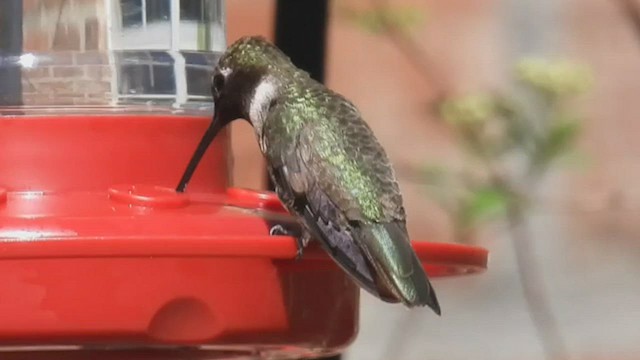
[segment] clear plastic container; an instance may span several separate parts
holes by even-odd
[[[0,75],[4,80],[0,86],[0,107],[22,106],[22,110],[31,112],[63,108],[67,111],[82,111],[88,108],[137,111],[142,110],[162,113],[180,111],[211,113],[210,73],[225,45],[224,5],[222,0],[67,0],[59,1],[27,0],[21,1],[9,0],[0,2],[0,21],[5,41],[0,42]]]
[[[149,183],[169,187],[175,187],[202,134],[211,121],[213,106],[210,88],[212,70],[225,46],[224,1],[218,0],[2,0],[0,4],[0,172],[0,185],[11,191],[65,191],[102,190],[117,183]],[[192,190],[224,192],[228,178],[227,153],[228,133],[223,131],[209,150],[203,166],[195,175]],[[92,176],[79,176],[63,169],[66,163]]]

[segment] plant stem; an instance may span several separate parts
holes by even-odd
[[[524,297],[529,314],[541,343],[546,359],[569,359],[565,344],[552,311],[548,298],[544,281],[539,271],[540,267],[537,263],[532,244],[533,240],[524,211],[518,204],[511,204],[508,210],[507,217],[508,227],[516,258],[517,270],[521,282]]]

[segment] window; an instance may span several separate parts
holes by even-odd
[[[218,0],[121,0],[112,2],[111,39],[114,51],[113,70],[117,75],[111,85],[113,91],[118,93],[118,99],[132,101],[172,101],[179,103],[211,101],[211,76],[219,55],[207,50],[211,48],[211,32],[216,31],[223,35],[222,6]],[[221,36],[219,41],[221,49],[225,38]]]
[[[171,0],[120,0],[120,6],[122,17],[122,25],[124,28],[131,27],[145,27],[147,24],[160,21],[170,21]]]
[[[146,0],[146,18],[146,23],[151,23],[157,21],[170,21],[170,0]]]
[[[176,91],[174,72],[174,59],[168,53],[161,51],[125,51],[117,54],[117,61],[119,65],[119,71],[118,92],[122,95],[173,95]]]
[[[196,21],[200,20],[203,15],[203,7],[202,0],[180,0],[180,20],[189,20]]]
[[[186,70],[187,92],[190,95],[210,97],[211,95],[211,79],[213,75],[213,67],[215,66],[215,62],[209,54],[193,52],[183,52],[182,54],[184,57],[187,65]]]
[[[143,12],[142,11],[142,0],[120,0],[120,6],[122,17],[122,27],[133,27],[142,25]]]

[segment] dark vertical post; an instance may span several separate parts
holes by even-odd
[[[284,53],[288,55],[296,66],[308,72],[313,79],[323,83],[325,76],[326,37],[328,16],[329,0],[277,0],[276,11],[275,36],[275,43]],[[267,183],[270,190],[275,189],[267,174]],[[341,356],[337,355],[332,357],[322,358],[326,360],[339,360]]]
[[[22,0],[2,0],[0,3],[0,99],[0,105],[11,106],[22,104],[21,66],[16,61],[22,52],[23,42],[22,22],[23,16]]]
[[[276,6],[275,33],[275,43],[284,53],[288,55],[296,66],[310,73],[311,77],[320,82],[324,82],[325,68],[326,34],[328,15],[329,0],[277,0]],[[273,185],[267,175],[268,188],[273,190]]]
[[[278,0],[276,11],[275,41],[277,46],[290,57],[296,66],[310,73],[311,77],[320,82],[324,82],[324,75],[326,31],[328,16],[328,0]]]

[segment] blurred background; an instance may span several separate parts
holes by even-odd
[[[413,239],[440,242],[463,242],[487,247],[491,253],[488,273],[434,281],[443,310],[442,318],[426,310],[409,311],[399,306],[387,305],[362,292],[361,332],[345,355],[345,359],[533,359],[554,358],[597,359],[636,359],[640,357],[640,224],[638,217],[640,166],[640,123],[637,118],[640,108],[640,38],[637,21],[640,2],[617,0],[404,1],[343,0],[330,2],[325,81],[329,87],[345,95],[357,105],[396,165],[408,215],[409,229]],[[262,35],[273,40],[276,1],[231,0],[227,2],[228,43],[246,35]],[[257,189],[266,186],[260,155],[249,124],[235,122],[233,126],[234,184]]]

